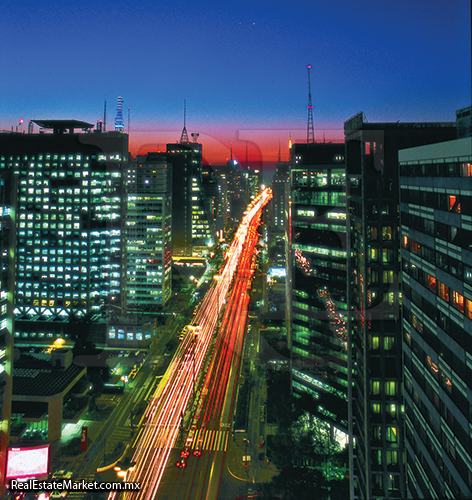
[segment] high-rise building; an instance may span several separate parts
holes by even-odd
[[[400,269],[398,149],[448,140],[455,138],[455,123],[367,123],[362,112],[345,122],[346,159],[348,198],[347,214],[348,290],[348,315],[349,381],[348,390],[351,482],[351,497],[362,499],[406,498],[405,473],[405,447],[403,401],[402,348],[399,283]]]
[[[167,161],[167,155],[163,153],[149,153],[145,156],[138,156],[135,161],[129,162],[127,191],[126,238],[126,255],[127,277],[126,297],[127,307],[133,309],[160,306],[164,305],[171,296],[172,283],[172,167]]]
[[[286,217],[288,206],[290,179],[289,181],[290,163],[278,163],[276,167],[272,182],[273,198],[271,203],[268,208],[270,213],[269,220],[270,220],[269,225],[271,230],[284,232],[287,219]]]
[[[74,120],[33,120],[42,128],[38,134],[0,134],[0,167],[18,174],[18,190],[15,312],[17,320],[67,320],[73,315],[80,316],[99,306],[105,300],[122,300],[124,282],[122,270],[122,227],[125,204],[124,178],[128,152],[128,135],[117,132],[88,132],[94,125]],[[53,334],[42,330],[28,334],[40,341],[47,341]],[[15,336],[20,336],[19,326],[22,321],[16,321]],[[83,129],[87,133],[76,133],[74,129]]]
[[[167,144],[167,159],[172,165],[173,178],[172,189],[173,210],[172,214],[173,256],[177,257],[181,256],[190,257],[194,254],[194,245],[198,253],[216,242],[216,225],[211,215],[212,205],[204,188],[204,184],[202,164],[202,144],[194,142],[185,143]],[[206,183],[212,185],[212,180],[206,177]]]
[[[400,176],[401,245],[403,302],[402,307],[405,402],[406,456],[407,490],[409,498],[472,498],[472,438],[471,432],[472,410],[472,140],[468,137],[442,143],[401,150],[399,154]]]
[[[291,228],[292,266],[291,293],[292,298],[291,319],[291,336],[293,367],[293,389],[296,394],[308,394],[312,398],[305,398],[307,410],[341,430],[347,433],[347,386],[346,281],[346,205],[344,144],[326,143],[294,144],[292,148],[292,161],[290,171],[291,193]]]
[[[16,180],[12,173],[4,168],[0,170],[0,497],[5,497],[5,478],[7,451],[10,439],[10,428],[12,392],[13,356],[13,329],[14,325],[13,310],[13,305],[15,274],[15,258],[16,236],[15,228],[16,200],[15,194],[17,189]]]

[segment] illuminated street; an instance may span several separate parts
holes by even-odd
[[[153,499],[161,496],[161,482],[168,498],[217,498],[219,483],[224,462],[224,453],[230,430],[235,384],[238,369],[249,300],[247,290],[250,286],[253,270],[251,266],[259,236],[257,231],[262,211],[272,196],[271,189],[266,189],[249,206],[226,256],[226,261],[221,269],[220,276],[205,297],[192,325],[188,329],[170,365],[148,407],[132,458],[136,465],[135,470],[128,473],[127,481],[139,481],[142,485],[140,493],[127,494],[126,498]],[[178,481],[166,481],[167,470],[172,477],[176,474],[180,475]],[[221,322],[221,327],[217,328],[219,313],[224,309],[225,313]],[[202,451],[201,457],[194,456],[193,451]],[[176,446],[182,444],[184,448],[173,451]],[[182,426],[190,426],[181,433]],[[182,433],[186,439],[182,443]]]

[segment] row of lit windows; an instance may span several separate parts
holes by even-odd
[[[471,319],[472,319],[472,301],[464,298],[464,296],[438,280],[433,276],[422,270],[413,264],[404,261],[404,271],[408,273],[411,277],[423,285],[431,291],[450,304]]]

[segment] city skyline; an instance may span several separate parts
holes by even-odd
[[[183,124],[183,100],[187,99],[187,129],[199,133],[205,161],[213,165],[226,163],[232,156],[245,166],[247,146],[249,164],[255,168],[272,167],[278,159],[280,146],[281,160],[287,160],[289,134],[293,143],[306,141],[307,65],[312,65],[311,76],[316,141],[343,141],[342,123],[362,109],[370,121],[454,121],[454,111],[470,103],[470,4],[462,0],[446,7],[437,1],[430,3],[426,12],[421,1],[379,5],[366,1],[354,5],[342,0],[325,6],[295,1],[288,10],[282,3],[243,3],[236,6],[182,2],[174,6],[167,3],[152,7],[120,2],[105,2],[97,6],[87,0],[73,6],[25,2],[4,8],[1,41],[6,50],[3,58],[5,74],[19,76],[2,81],[0,108],[0,129],[8,130],[19,125],[25,131],[30,119],[79,119],[94,123],[103,118],[105,99],[107,103],[107,130],[113,129],[117,97],[122,95],[125,130],[130,106],[130,148],[133,156],[164,148],[165,143],[178,142]]]

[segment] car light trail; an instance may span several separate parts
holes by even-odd
[[[136,463],[136,468],[127,475],[127,481],[136,481],[141,483],[141,490],[137,492],[127,492],[126,499],[143,499],[150,500],[158,497],[157,492],[169,457],[182,424],[185,411],[192,410],[191,405],[197,406],[205,400],[205,412],[196,411],[192,426],[199,422],[200,432],[205,431],[210,422],[212,412],[223,407],[226,394],[226,383],[230,375],[233,352],[240,352],[243,339],[244,324],[240,324],[238,313],[247,308],[249,297],[247,293],[247,282],[253,277],[249,271],[255,246],[258,238],[257,229],[263,209],[272,197],[272,190],[268,187],[250,203],[234,237],[233,241],[226,255],[226,260],[219,273],[220,277],[205,296],[190,328],[180,344],[146,411],[143,430],[134,450],[132,461]],[[198,402],[194,400],[196,381],[203,377],[202,368],[210,348],[214,343],[214,350],[203,384],[202,396]],[[220,331],[214,336],[220,313],[224,307],[226,311]],[[248,270],[243,278],[236,273],[242,261]],[[227,305],[223,300],[232,286],[232,293]],[[218,385],[210,377],[218,373]],[[216,439],[212,433],[212,440]],[[114,494],[108,498],[114,498]]]

